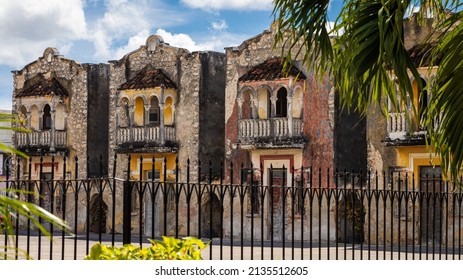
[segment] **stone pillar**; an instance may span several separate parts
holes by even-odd
[[[165,106],[164,93],[164,86],[162,83],[161,88],[161,96],[159,104],[160,110],[160,125],[159,129],[160,141],[163,145],[165,141],[164,116],[164,110]]]
[[[292,114],[293,104],[293,100],[292,93],[288,96],[287,97],[287,112],[288,130],[288,135],[291,137],[293,134],[293,118]],[[292,89],[291,90],[292,92]]]
[[[50,141],[50,150],[51,152],[55,152],[56,148],[55,150],[55,112],[56,114],[55,106],[53,106],[50,111],[51,121]]]
[[[38,140],[38,143],[36,144],[42,144],[43,142],[43,111],[41,110],[39,110],[38,115],[39,115],[38,119],[39,123],[39,136],[37,140]]]
[[[270,136],[273,137],[274,137],[275,129],[275,123],[276,107],[277,97],[276,95],[272,95],[270,99],[271,103],[271,111],[270,128]]]
[[[133,132],[134,126],[134,114],[135,108],[133,104],[132,103],[129,107],[129,118],[130,136],[130,141],[133,142],[134,138]]]

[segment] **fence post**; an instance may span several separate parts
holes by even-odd
[[[130,174],[131,156],[129,155],[128,161],[127,174],[126,181],[124,181],[123,190],[123,244],[130,244],[131,242],[131,193]]]

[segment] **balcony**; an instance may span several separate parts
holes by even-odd
[[[178,150],[178,145],[176,142],[175,132],[175,127],[171,126],[165,126],[163,132],[159,126],[144,126],[142,127],[121,127],[117,129],[117,134],[116,138],[117,150],[120,152],[173,152]]]
[[[244,149],[261,148],[285,147],[294,148],[303,148],[304,144],[306,141],[303,136],[303,122],[299,119],[292,119],[292,122],[286,118],[275,118],[271,119],[244,119],[238,121],[238,126],[239,132],[238,136],[240,147]]]
[[[387,146],[406,146],[421,145],[425,145],[425,140],[427,133],[424,128],[415,129],[415,131],[409,128],[409,123],[407,122],[407,118],[405,112],[398,113],[389,113],[387,120],[387,134],[386,139],[382,142]],[[417,127],[416,123],[414,127]]]
[[[42,131],[22,132],[15,132],[15,145],[19,150],[32,152],[46,152],[48,151],[53,152],[57,150],[65,150],[67,147],[67,134],[66,130],[57,130],[53,132],[53,134],[51,130],[46,130]]]
[[[408,130],[408,126],[405,113],[403,112],[401,113],[389,113],[387,120],[387,129],[388,137],[392,140],[394,140],[404,138],[407,134]]]

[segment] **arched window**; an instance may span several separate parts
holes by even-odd
[[[286,89],[282,87],[278,90],[277,95],[276,108],[275,117],[287,117],[287,93]]]
[[[51,109],[49,105],[47,105],[49,104],[45,105],[43,109],[42,122],[42,130],[47,130],[51,129],[52,124],[51,123]]]
[[[150,100],[149,117],[149,124],[152,125],[159,125],[160,123],[160,111],[159,102],[157,98],[158,97],[154,97]]]

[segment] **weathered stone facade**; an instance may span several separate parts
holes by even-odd
[[[227,78],[225,110],[225,156],[227,164],[235,164],[233,175],[228,169],[226,173],[226,182],[237,183],[242,182],[249,187],[255,184],[318,188],[334,188],[334,171],[338,165],[346,164],[350,161],[356,161],[358,167],[364,170],[366,163],[366,152],[355,155],[355,151],[365,150],[365,123],[359,121],[360,117],[353,113],[346,122],[347,114],[338,109],[332,82],[328,76],[321,82],[302,62],[303,53],[298,57],[292,57],[292,64],[285,73],[282,68],[283,62],[281,44],[275,47],[275,24],[271,29],[243,42],[240,46],[226,49],[227,61]],[[335,240],[335,230],[329,231],[328,228],[335,228],[334,224],[327,225],[328,215],[333,215],[333,209],[310,207],[311,211],[299,214],[291,219],[292,206],[289,199],[283,206],[284,187],[264,194],[265,200],[256,203],[263,207],[251,214],[250,209],[252,202],[246,202],[244,235],[247,240],[253,234],[254,238],[270,240],[271,236],[276,240],[290,239],[282,234],[295,228],[293,239],[301,239],[302,232],[309,232],[308,223],[301,227],[301,221],[312,215],[314,223],[318,223],[321,227],[311,232],[313,239]],[[344,138],[357,131],[361,131],[359,137],[362,141],[353,150],[344,151],[348,145]],[[235,225],[226,224],[222,230],[225,236],[233,232],[235,238],[241,234],[237,221]],[[257,226],[251,234],[251,220],[257,225],[263,225],[264,232]],[[224,220],[236,214],[224,209]],[[280,212],[285,207],[286,216],[274,215],[272,211]],[[344,157],[336,156],[337,149],[343,149]],[[233,209],[240,209],[240,204],[237,200]]]
[[[100,143],[97,147],[88,141],[96,141],[90,137],[99,131],[107,131],[107,113],[95,119],[88,117],[97,114],[96,110],[89,111],[89,107],[98,98],[107,95],[107,65],[103,64],[98,65],[82,64],[70,59],[65,58],[59,54],[58,50],[51,48],[47,48],[41,57],[18,71],[14,71],[13,112],[22,116],[24,123],[14,124],[31,131],[27,132],[18,131],[13,134],[13,142],[15,147],[29,155],[29,160],[20,159],[21,172],[12,174],[19,174],[20,179],[38,180],[84,179],[92,175],[102,176],[101,172],[89,172],[90,167],[86,163],[88,158],[95,160],[94,154],[102,155],[107,154],[107,139],[99,139]],[[45,196],[50,192],[54,192],[54,197],[45,198],[45,207],[59,215],[58,210],[50,209],[51,201],[59,198],[62,192],[61,188],[49,186],[43,190]],[[85,223],[85,216],[79,218],[79,224]],[[70,210],[66,215],[70,219],[74,212]],[[68,206],[75,204],[70,199]],[[79,207],[85,208],[83,201]],[[90,122],[94,127],[89,127]],[[107,161],[102,164],[107,166]],[[92,75],[97,78],[91,79]]]
[[[420,125],[421,114],[428,105],[428,101],[432,98],[431,86],[438,67],[439,59],[435,61],[430,61],[427,53],[431,52],[432,44],[423,44],[435,26],[433,18],[426,18],[426,25],[419,25],[416,13],[404,22],[405,45],[412,59],[418,67],[418,72],[421,78],[422,90],[419,90],[419,83],[410,72],[409,76],[413,89],[413,97],[403,103],[399,110],[386,106],[390,100],[383,99],[383,108],[372,108],[367,115],[367,123],[368,167],[372,172],[373,180],[378,173],[378,185],[388,190],[419,191],[424,195],[448,191],[447,187],[452,187],[441,179],[440,158],[433,153],[432,146],[427,145],[427,134],[426,129]],[[384,226],[382,214],[376,222],[381,225],[378,230],[385,235],[379,235],[380,241],[393,242],[397,243],[400,235],[402,240],[407,236],[409,242],[422,243],[433,242],[441,244],[445,242],[444,237],[449,235],[454,230],[452,226],[447,227],[448,233],[444,232],[444,226],[442,221],[446,220],[450,224],[461,223],[462,219],[443,210],[443,205],[430,199],[424,199],[417,203],[413,203],[413,208],[411,199],[401,204],[387,206],[386,217],[394,217],[400,224],[401,231],[391,230],[391,225]],[[418,213],[415,218],[405,217],[406,213]],[[413,236],[409,231],[406,235],[407,226],[414,229]],[[436,225],[432,229],[426,228],[425,224]],[[402,216],[396,216],[400,207]],[[386,116],[380,109],[388,111]],[[435,214],[426,216],[429,211]],[[385,182],[382,174],[388,178]],[[438,36],[438,31],[431,36]],[[408,122],[406,115],[411,118]],[[424,232],[429,229],[432,233]]]
[[[187,181],[187,162],[191,162],[190,181],[198,181],[198,163],[207,163],[214,160],[215,166],[220,165],[216,160],[223,157],[224,125],[223,121],[225,57],[223,54],[214,52],[190,52],[185,49],[168,46],[160,36],[153,35],[147,38],[146,45],[126,55],[120,60],[110,62],[110,97],[109,152],[112,159],[117,152],[116,177],[147,180],[153,176],[155,180],[172,182],[177,178],[181,181]],[[146,231],[150,230],[151,208],[147,207],[145,219],[146,223]],[[127,175],[127,164],[129,155],[131,160],[130,174]],[[151,174],[153,159],[155,163],[155,174]],[[124,131],[128,131],[129,136],[124,138]],[[109,170],[112,174],[114,166],[110,165]],[[143,131],[143,136],[137,135],[138,131]],[[115,231],[121,231],[119,226]]]
[[[231,200],[230,194],[211,186],[210,182],[236,183],[241,180],[249,186],[253,182],[260,182],[265,185],[330,188],[334,187],[334,169],[354,161],[361,170],[366,160],[364,142],[345,152],[351,142],[342,140],[352,133],[360,132],[356,139],[364,140],[364,122],[358,122],[359,115],[348,115],[338,110],[336,95],[329,77],[320,82],[299,57],[294,57],[287,76],[282,68],[281,45],[274,48],[275,26],[261,34],[243,42],[240,46],[226,49],[225,54],[214,52],[193,52],[170,46],[159,36],[153,35],[148,37],[145,45],[108,64],[82,64],[60,57],[54,49],[47,49],[43,57],[15,73],[14,109],[27,117],[27,127],[41,132],[43,119],[32,117],[44,115],[41,108],[49,104],[53,122],[66,134],[66,142],[59,147],[49,145],[45,151],[26,142],[24,151],[44,156],[45,168],[51,169],[51,156],[55,156],[57,179],[66,174],[69,179],[78,178],[111,177],[107,187],[89,182],[90,191],[79,197],[79,203],[89,203],[89,213],[104,209],[104,232],[122,232],[124,181],[132,181],[132,228],[136,231],[141,228],[144,234],[160,235],[164,228],[168,234],[174,234],[175,227],[179,227],[179,236],[200,230],[202,236],[217,237],[238,236],[284,240],[285,228],[296,227],[293,238],[300,240],[309,227],[301,222],[309,215],[299,207],[295,218],[276,216],[270,212],[293,209],[289,203],[282,204],[283,191],[274,191],[256,205],[263,206],[264,213],[249,212],[256,201],[233,199],[234,205],[223,203]],[[311,231],[313,239],[334,240],[335,231],[326,230],[334,226],[333,209],[312,207],[310,214],[321,227]],[[62,95],[48,93],[29,95],[22,93],[37,81],[54,78]],[[86,208],[79,205],[77,229],[81,231],[94,226],[94,213],[87,219]],[[180,186],[176,182],[197,182],[186,197],[184,188],[179,202],[174,200]],[[238,215],[245,215],[243,231],[239,230],[239,219],[220,225],[219,220],[227,221]],[[251,234],[250,220],[263,226],[264,233],[256,226]],[[62,171],[63,156],[67,157],[67,171]],[[62,118],[57,117],[58,105],[63,107]],[[79,158],[78,174],[73,173],[76,167],[75,156]],[[75,210],[74,202],[69,200],[68,209]],[[156,182],[166,182],[155,192]],[[33,166],[37,174],[37,159],[33,158]],[[272,206],[268,199],[270,195],[276,200]],[[31,111],[32,106],[37,106],[37,113]],[[343,150],[342,156],[338,155],[338,150]],[[16,147],[24,147],[18,141]],[[231,171],[232,162],[236,167]],[[28,174],[26,168],[22,176]]]

